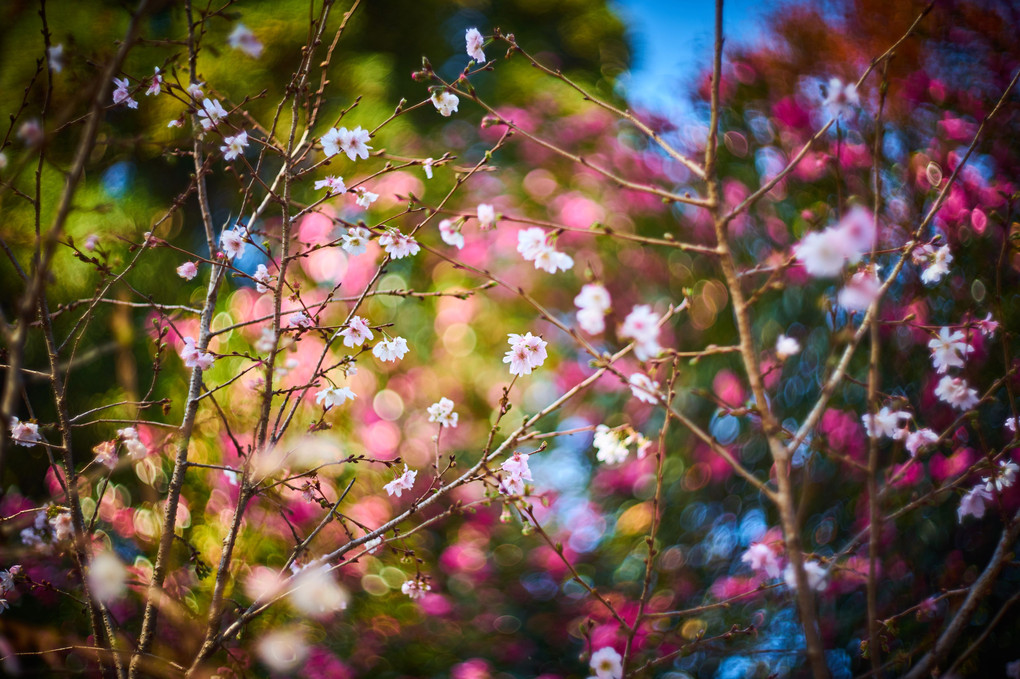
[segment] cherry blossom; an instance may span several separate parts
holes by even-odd
[[[872,267],[868,267],[853,274],[850,281],[840,292],[838,296],[838,302],[841,306],[850,311],[865,311],[878,296],[881,287],[881,283]]]
[[[51,45],[47,50],[47,59],[49,66],[53,71],[55,73],[61,73],[64,64],[63,60],[64,52],[64,48],[63,44],[58,44],[56,45]]]
[[[605,315],[610,308],[611,302],[609,294],[605,287],[598,283],[584,285],[579,294],[574,298],[574,303],[579,309],[576,315],[580,327],[589,334],[601,334],[605,328]]]
[[[50,519],[49,523],[54,535],[54,539],[59,542],[67,540],[73,536],[74,532],[72,517],[68,511],[62,511]]]
[[[956,377],[951,377],[947,375],[941,379],[934,392],[937,397],[944,402],[960,410],[968,410],[977,404],[980,400],[975,389],[969,387],[968,383],[962,378]]]
[[[213,128],[227,116],[227,112],[222,106],[219,101],[207,98],[202,100],[201,107],[197,114],[202,128],[207,131]]]
[[[356,397],[355,393],[348,387],[330,387],[316,392],[316,403],[322,405],[327,410],[335,406],[343,404],[346,400],[354,400]]]
[[[827,580],[828,572],[819,562],[806,558],[803,564],[806,575],[809,588],[818,591],[823,591],[827,586]],[[785,568],[783,572],[784,581],[791,590],[796,590],[797,584],[793,564],[789,563]]]
[[[433,92],[430,98],[435,107],[444,117],[448,117],[458,110],[459,100],[457,96],[449,92],[437,90]]]
[[[111,553],[104,551],[95,555],[90,562],[87,575],[91,595],[103,603],[109,603],[121,597],[126,591],[127,569],[118,557]]]
[[[316,181],[313,187],[317,190],[325,188],[327,191],[327,195],[337,195],[345,193],[347,190],[342,177],[338,176],[327,176],[325,179]]]
[[[264,48],[262,44],[251,31],[244,24],[238,23],[228,37],[228,43],[232,48],[241,50],[251,57],[257,59],[260,57]]]
[[[806,235],[794,249],[795,256],[809,274],[815,277],[833,277],[839,275],[848,260],[848,251],[846,239],[840,231],[831,227],[819,232],[813,232]]]
[[[545,231],[537,227],[532,227],[518,232],[518,251],[526,261],[534,261],[536,269],[541,269],[553,274],[558,270],[568,270],[573,267],[573,259],[564,253],[557,251]],[[480,213],[483,206],[479,206]]]
[[[458,427],[458,422],[459,414],[453,411],[454,405],[453,401],[444,397],[427,408],[427,412],[429,416],[429,422],[437,422],[442,426],[454,428]]]
[[[951,332],[950,328],[942,327],[936,338],[929,341],[928,346],[932,351],[932,360],[935,368],[939,374],[943,374],[951,367],[964,367],[964,362],[966,355],[974,351],[974,347],[966,341],[966,335],[961,331]]]
[[[948,245],[943,246],[936,249],[930,245],[924,245],[917,248],[911,255],[915,263],[928,265],[921,275],[921,280],[926,284],[933,285],[939,282],[949,271],[949,265],[954,260]]]
[[[160,71],[159,67],[154,67],[154,75],[145,93],[148,96],[160,94],[163,81],[163,77]]]
[[[255,272],[252,277],[256,283],[256,289],[260,294],[267,292],[270,288],[271,283],[273,278],[270,274],[266,265],[260,263],[257,267]]]
[[[347,325],[339,334],[343,339],[343,344],[348,347],[361,346],[365,341],[374,339],[374,335],[365,319],[359,316],[353,316],[350,320]]]
[[[797,340],[781,333],[777,339],[775,352],[780,361],[784,361],[791,356],[798,354],[801,350],[801,346]]]
[[[893,411],[888,407],[884,405],[877,414],[864,414],[861,419],[865,426],[868,436],[874,438],[890,437],[898,440],[907,436],[907,432],[904,428],[906,420],[911,419],[911,413],[904,411]]]
[[[189,83],[186,89],[187,92],[191,98],[197,102],[201,99],[205,98],[202,88],[204,87],[204,83],[199,82]]]
[[[510,496],[523,496],[526,492],[526,482],[534,480],[528,462],[529,455],[516,451],[511,457],[502,463],[501,468],[507,475],[501,479],[498,492]]]
[[[364,209],[367,209],[378,199],[379,195],[369,191],[363,187],[358,187],[353,190],[356,196],[356,204]]]
[[[112,94],[113,102],[117,105],[124,104],[132,109],[138,109],[138,103],[135,99],[131,97],[129,90],[130,82],[127,78],[114,78],[114,83],[116,86]]]
[[[345,127],[338,128],[331,128],[321,139],[324,153],[328,158],[343,152],[348,156],[349,160],[354,161],[358,158],[367,159],[369,150],[373,147],[366,145],[371,138],[369,132],[358,126],[354,130],[350,130]]]
[[[643,402],[654,404],[659,402],[659,383],[654,381],[645,374],[634,372],[629,379],[629,384],[634,397]]]
[[[222,231],[220,238],[220,246],[225,255],[230,259],[234,259],[243,256],[246,245],[247,230],[243,227],[236,227],[236,228]]]
[[[276,629],[265,634],[258,640],[255,647],[258,658],[273,672],[283,674],[289,673],[303,664],[308,656],[309,650],[303,636],[299,631],[292,629]]]
[[[417,470],[409,470],[405,463],[403,473],[392,481],[383,486],[389,496],[401,497],[403,491],[412,489],[416,478]]]
[[[342,249],[352,256],[356,256],[364,253],[367,248],[367,244],[371,237],[371,232],[367,229],[363,227],[355,227],[350,229],[342,237],[342,241],[341,245]]]
[[[596,449],[596,459],[609,465],[622,463],[629,456],[629,449],[616,430],[610,429],[607,425],[599,424],[596,428],[593,440],[593,445]]]
[[[964,517],[969,516],[979,519],[983,517],[986,509],[993,501],[993,495],[985,486],[979,485],[973,488],[961,497],[960,504],[957,511],[958,517],[958,521],[962,524]]]
[[[422,166],[427,179],[433,179],[433,169],[434,159],[430,157],[422,161]]]
[[[142,459],[148,455],[148,449],[144,442],[142,442],[136,428],[132,427],[128,427],[117,430],[117,434],[121,442],[132,459]]]
[[[313,327],[314,321],[305,311],[299,311],[289,316],[288,323],[290,327],[301,328],[305,328],[305,329]]]
[[[309,566],[302,569],[294,579],[294,586],[288,594],[288,602],[303,615],[318,619],[323,619],[347,608],[350,601],[350,593],[337,582],[330,572],[329,564],[322,564],[318,566]]]
[[[378,240],[379,244],[392,259],[399,259],[417,254],[420,250],[420,246],[412,236],[406,235],[394,229],[388,229]]]
[[[406,339],[399,337],[391,339],[385,339],[378,342],[373,348],[372,354],[381,361],[386,362],[394,362],[403,358],[409,350]]]
[[[465,244],[465,240],[461,231],[462,221],[458,220],[455,222],[449,219],[444,219],[439,222],[439,227],[441,239],[447,244],[462,250]]]
[[[484,63],[486,60],[483,50],[484,38],[476,28],[469,28],[466,32],[466,50],[468,55],[477,63]]]
[[[248,145],[248,136],[246,130],[241,130],[237,135],[224,137],[224,145],[220,147],[221,152],[224,152],[224,159],[228,161],[232,160],[243,154],[244,150]]]
[[[194,279],[198,272],[197,264],[189,261],[182,264],[176,268],[176,272],[179,277],[186,280],[190,280]]]
[[[95,461],[105,466],[111,470],[116,468],[118,461],[118,457],[116,453],[116,449],[117,445],[115,440],[105,441],[93,447],[93,452],[96,454]]]
[[[401,587],[401,592],[413,600],[419,600],[424,598],[426,593],[431,591],[431,586],[423,580],[417,579],[405,581]]]
[[[636,305],[625,319],[620,331],[620,337],[633,339],[635,344],[635,355],[638,359],[643,361],[654,357],[660,353],[661,347],[658,342],[659,329],[658,325],[659,319],[652,310],[650,305]]]
[[[759,571],[764,571],[769,578],[776,578],[780,576],[781,572],[780,561],[778,556],[773,548],[767,544],[763,543],[752,543],[749,548],[745,551],[741,557],[741,561],[749,565],[752,570]]]
[[[490,204],[482,203],[477,206],[477,218],[479,222],[479,228],[483,230],[488,230],[494,228],[496,224],[497,218],[494,206]]]
[[[10,416],[10,434],[12,439],[16,444],[27,447],[31,447],[43,440],[38,430],[38,424],[30,422],[22,422],[15,416]]]
[[[998,329],[999,323],[993,319],[992,315],[989,311],[985,318],[977,321],[977,325],[982,335],[989,338],[993,336]]]
[[[1020,469],[1017,464],[1009,460],[999,460],[999,467],[991,477],[982,477],[982,481],[986,484],[985,488],[989,491],[995,490],[999,492],[1014,485],[1017,473]]]
[[[838,118],[849,115],[851,107],[859,106],[860,100],[855,84],[849,82],[844,86],[840,79],[833,77],[829,81],[825,91],[825,97],[822,104],[834,118]]]
[[[919,450],[926,446],[938,443],[939,437],[934,431],[925,428],[909,433],[906,437],[905,442],[905,446],[912,457],[916,457]]]
[[[528,375],[536,368],[542,366],[547,356],[547,342],[529,332],[524,335],[514,334],[508,334],[508,343],[512,347],[504,356],[503,362],[510,364],[510,375]]]
[[[179,352],[185,366],[189,368],[197,368],[201,370],[206,370],[215,362],[215,357],[210,353],[201,351],[196,345],[194,338],[187,337],[183,339],[184,345]]]
[[[623,674],[622,657],[614,648],[608,646],[599,649],[592,654],[590,661],[590,668],[595,674],[595,679],[622,679]]]
[[[1008,430],[1015,435],[1017,432],[1017,425],[1020,418],[1014,417],[1009,417],[1004,421],[1004,425]]]

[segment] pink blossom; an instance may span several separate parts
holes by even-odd
[[[456,222],[448,219],[444,219],[439,222],[439,227],[441,238],[444,242],[459,249],[463,249],[465,242],[461,229],[462,222],[459,220]]]
[[[945,373],[949,367],[964,367],[964,360],[966,355],[974,351],[974,347],[966,341],[966,335],[961,331],[951,332],[949,328],[943,326],[935,338],[929,341],[928,346],[932,351],[932,362],[939,375]]]
[[[958,519],[962,524],[963,518],[969,515],[979,519],[983,517],[986,509],[993,501],[992,493],[983,485],[978,485],[973,488],[962,497],[958,509]]]
[[[264,48],[261,42],[259,42],[254,33],[243,24],[238,23],[228,37],[228,43],[232,48],[241,50],[251,57],[257,59],[260,57]]]
[[[475,28],[471,28],[466,31],[466,49],[467,53],[475,62],[484,63],[486,59],[483,51],[484,39],[480,32]]]
[[[533,369],[542,366],[547,357],[547,342],[529,332],[524,335],[510,333],[507,338],[511,348],[505,355],[502,362],[510,364],[510,374],[515,375],[526,375],[531,373]]]
[[[389,496],[401,497],[403,491],[412,489],[416,478],[417,470],[410,470],[405,464],[403,473],[392,481],[383,486]]]
[[[198,272],[198,268],[196,263],[188,261],[177,267],[176,271],[178,276],[186,280],[190,280],[194,279]]]
[[[934,392],[937,397],[944,402],[960,410],[968,410],[977,404],[980,400],[975,389],[970,387],[964,378],[952,377],[947,375],[940,380]]]
[[[145,93],[147,96],[160,94],[163,80],[159,67],[155,67],[155,72],[151,82]]]
[[[29,422],[22,422],[16,416],[11,416],[10,421],[10,434],[12,439],[16,444],[27,447],[31,447],[43,440],[38,430],[38,424]]]
[[[344,345],[348,347],[360,346],[367,340],[372,340],[374,336],[365,319],[359,316],[353,316],[346,327],[339,333],[343,340]]]
[[[776,553],[769,544],[761,543],[753,543],[744,553],[741,557],[741,561],[749,565],[752,570],[757,571],[764,571],[769,578],[775,578],[779,577],[781,573],[780,562]]]
[[[659,329],[658,325],[659,319],[649,305],[636,305],[625,319],[620,331],[620,337],[633,339],[635,344],[635,355],[638,359],[643,361],[654,357],[660,353],[661,347],[658,342]]]
[[[180,350],[179,354],[186,367],[191,368],[197,368],[201,370],[206,370],[215,362],[215,357],[210,353],[201,351],[196,345],[194,339],[187,336],[184,340],[184,345]]]
[[[327,195],[337,195],[345,193],[347,190],[342,177],[338,176],[329,176],[324,179],[316,181],[313,187],[317,190],[325,188],[327,191]]]
[[[378,238],[378,242],[392,259],[400,259],[410,255],[414,255],[419,252],[420,247],[415,239],[394,229],[391,229]]]
[[[129,91],[130,81],[126,78],[122,79],[118,78],[114,78],[114,83],[116,87],[112,94],[114,104],[119,105],[124,104],[133,109],[138,109],[138,102],[132,98]]]
[[[905,442],[905,446],[912,457],[916,457],[917,453],[922,447],[938,443],[939,437],[936,433],[929,429],[920,429],[907,435]]]

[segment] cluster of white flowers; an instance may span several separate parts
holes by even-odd
[[[797,340],[784,334],[780,334],[777,340],[775,349],[777,358],[781,361],[784,361],[791,356],[798,354],[801,350],[801,346]]]
[[[575,297],[574,302],[578,309],[576,316],[579,326],[586,332],[590,334],[601,334],[605,328],[605,316],[611,308],[611,298],[606,288],[601,283],[591,283],[583,286],[579,294]]]
[[[328,196],[344,194],[347,190],[343,178],[340,176],[327,176],[326,178],[315,182],[314,187],[317,190],[326,189]]]
[[[332,128],[320,139],[325,155],[331,157],[342,152],[353,162],[358,158],[367,159],[369,150],[373,147],[366,145],[371,138],[370,133],[359,126],[351,130],[344,127],[338,128]]]
[[[401,592],[411,599],[416,600],[423,599],[426,593],[431,591],[431,587],[424,579],[416,578],[417,579],[405,581],[401,587]]]
[[[753,571],[763,571],[768,578],[776,578],[780,576],[781,572],[780,558],[774,549],[769,545],[765,543],[752,543],[741,557],[741,561],[747,564]]]
[[[368,242],[371,238],[371,232],[367,229],[363,227],[353,227],[346,232],[342,237],[342,241],[341,245],[342,249],[352,256],[356,256],[362,254],[366,251]]]
[[[148,449],[144,442],[141,441],[138,431],[135,427],[126,427],[117,430],[117,434],[121,442],[132,459],[142,459],[148,455]]]
[[[453,401],[443,396],[439,401],[433,404],[426,409],[429,416],[429,422],[437,422],[442,426],[454,428],[458,427],[458,422],[459,414],[453,411],[454,405]]]
[[[389,483],[385,484],[384,488],[389,496],[395,495],[399,498],[405,490],[411,490],[416,479],[417,474],[417,470],[409,470],[405,463],[403,473]]]
[[[932,351],[932,359],[934,367],[939,374],[945,374],[950,367],[963,367],[966,356],[974,351],[974,347],[968,342],[964,332],[958,330],[953,332],[947,327],[941,328],[937,337],[929,341],[928,346]]]
[[[20,565],[14,565],[8,570],[0,570],[0,613],[9,608],[9,606],[6,595],[14,590],[15,585],[14,581],[14,577],[20,573],[22,569]]]
[[[93,557],[89,565],[87,579],[92,596],[104,603],[109,603],[121,597],[126,590],[127,569],[119,558],[111,552],[105,551],[97,554]]]
[[[529,465],[529,455],[516,451],[512,456],[501,464],[501,469],[507,474],[500,483],[499,490],[502,494],[521,496],[525,494],[525,482],[534,480]]]
[[[541,269],[550,273],[555,273],[559,270],[567,271],[574,266],[574,261],[570,256],[555,249],[553,236],[547,235],[545,231],[537,227],[532,227],[518,232],[518,241],[517,250],[526,261],[533,261],[536,269]]]
[[[405,338],[399,336],[394,338],[380,340],[373,348],[372,352],[375,357],[381,361],[386,362],[392,362],[403,358],[409,349]]]
[[[184,339],[184,345],[180,350],[179,354],[186,367],[191,368],[197,368],[203,370],[210,368],[216,358],[210,353],[202,351],[197,347],[194,338],[188,337]]]
[[[654,404],[660,401],[659,383],[653,380],[645,374],[636,372],[631,375],[629,379],[629,385],[634,397],[643,402]]]
[[[915,249],[911,254],[914,264],[927,266],[921,275],[921,279],[924,283],[932,285],[939,282],[949,271],[949,264],[954,260],[948,245],[936,248],[928,243]]]
[[[534,369],[542,366],[547,357],[547,342],[529,332],[524,335],[512,333],[508,335],[508,343],[512,347],[504,356],[503,362],[509,364],[510,375],[528,375]]]
[[[818,562],[810,559],[806,559],[803,564],[807,579],[809,588],[818,591],[824,591],[828,585],[828,570]],[[791,590],[796,590],[797,586],[794,568],[792,563],[788,563],[783,572],[784,581]]]
[[[410,255],[415,255],[420,251],[420,247],[416,240],[412,237],[394,229],[389,229],[383,235],[379,237],[378,242],[392,259],[400,259]]]
[[[316,403],[322,405],[325,410],[331,409],[333,407],[342,404],[348,400],[355,400],[356,394],[348,387],[329,387],[316,392]]]
[[[466,243],[462,232],[463,220],[461,219],[456,220],[444,219],[439,222],[440,236],[444,243],[455,247],[458,249],[462,249]]]
[[[961,523],[965,516],[969,515],[979,519],[983,517],[986,510],[994,501],[995,493],[999,493],[1015,484],[1018,471],[1020,471],[1020,466],[1008,459],[999,460],[999,467],[993,470],[993,475],[982,477],[981,481],[961,497],[960,504],[958,508],[958,519]]]
[[[867,435],[871,438],[878,438],[889,437],[899,441],[906,438],[909,432],[906,428],[906,422],[913,416],[907,411],[894,411],[884,405],[877,414],[864,414],[861,419],[866,429]]]
[[[16,444],[28,447],[34,446],[42,440],[39,430],[38,424],[31,422],[23,422],[15,416],[11,416],[10,421],[10,433],[11,437]]]
[[[871,250],[876,235],[876,227],[871,213],[863,207],[858,206],[851,209],[839,223],[820,232],[813,232],[805,236],[794,248],[794,254],[804,267],[807,273],[815,277],[833,277],[839,275],[847,263],[857,261],[861,255]]]
[[[604,424],[600,424],[596,427],[593,439],[593,445],[596,450],[596,459],[606,464],[612,465],[621,463],[626,460],[630,452],[629,447],[633,442],[637,444],[636,453],[638,459],[642,459],[651,445],[651,441],[628,426],[621,429],[612,429]]]
[[[343,339],[343,344],[348,347],[361,346],[365,341],[374,339],[374,335],[365,318],[358,316],[353,316],[350,320],[347,325],[339,334]]]
[[[633,339],[635,344],[634,356],[643,361],[655,357],[661,352],[661,347],[658,341],[659,329],[659,317],[654,313],[650,305],[636,305],[625,319],[620,331],[620,337]]]
[[[230,161],[242,155],[249,144],[246,130],[241,130],[237,135],[224,137],[224,145],[220,147],[220,151],[224,153],[224,159]]]
[[[273,277],[269,272],[265,264],[259,263],[252,277],[256,283],[256,289],[258,293],[263,294],[269,290]]]
[[[453,113],[458,111],[459,101],[459,97],[452,93],[440,90],[434,90],[430,98],[436,109],[445,117],[449,117]]]

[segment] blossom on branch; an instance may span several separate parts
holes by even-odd
[[[411,490],[416,479],[417,471],[408,469],[407,465],[405,464],[403,473],[392,481],[383,486],[389,496],[401,497],[403,491],[407,490]]]
[[[436,109],[445,117],[449,117],[453,113],[458,111],[459,99],[456,95],[445,91],[438,90],[433,92],[430,98]]]
[[[475,61],[483,64],[486,60],[483,50],[484,38],[476,28],[469,28],[466,32],[466,50],[468,55]]]
[[[453,401],[444,397],[438,402],[433,404],[426,409],[429,416],[429,422],[437,422],[442,426],[456,428],[458,424],[459,414],[453,411],[454,405]]]

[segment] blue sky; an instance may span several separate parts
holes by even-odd
[[[681,112],[685,107],[677,105],[701,68],[708,65],[714,38],[714,2],[710,0],[614,0],[613,4],[628,23],[634,51],[632,71],[626,83],[627,91],[635,102],[667,112]],[[775,3],[759,0],[729,0],[724,6],[724,29],[729,42],[754,43],[764,14]]]

